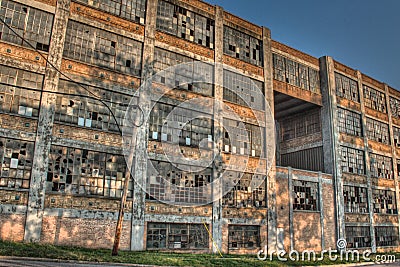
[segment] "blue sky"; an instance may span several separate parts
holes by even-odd
[[[400,0],[285,0],[281,1],[273,0],[206,0],[207,2],[221,6],[227,11],[261,26],[265,26],[271,29],[273,39],[316,57],[327,55],[342,63],[360,71],[399,90],[400,90]]]

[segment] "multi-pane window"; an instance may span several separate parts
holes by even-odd
[[[397,208],[395,192],[396,191],[378,189],[374,189],[372,190],[373,200],[373,207],[374,213],[391,214],[396,214],[398,213]]]
[[[249,155],[255,157],[260,157],[263,151],[264,129],[263,127],[251,124],[241,122],[229,119],[223,118],[224,130],[224,136],[223,140],[224,148],[224,152],[233,153],[231,154]]]
[[[251,249],[260,247],[261,243],[260,236],[260,226],[254,225],[228,225],[228,243],[229,249]]]
[[[245,76],[224,69],[223,76],[223,82],[224,86],[223,95],[223,99],[240,105],[247,106],[255,109],[262,110],[264,109],[264,92],[263,83],[259,81],[251,79]]]
[[[370,118],[367,118],[366,123],[367,136],[369,139],[389,145],[390,144],[389,127],[386,123],[384,123],[374,120]]]
[[[23,37],[25,41],[13,33],[7,26],[0,22],[0,39],[9,42],[29,47],[28,43],[39,50],[45,51],[49,52],[50,39],[54,15],[13,1],[5,0],[1,0],[0,18],[16,32]]]
[[[223,196],[223,205],[227,207],[234,207],[238,208],[249,207],[266,207],[265,190],[265,183],[260,181],[266,180],[264,176],[256,174],[244,173],[232,171],[225,171],[224,176],[224,192],[229,192]]]
[[[318,211],[319,207],[318,203],[319,195],[318,191],[319,189],[318,183],[314,182],[305,181],[297,180],[293,180],[293,210],[299,210]]]
[[[352,213],[368,213],[368,199],[367,188],[363,187],[359,187],[346,185],[344,187],[343,185],[343,190],[344,204],[345,212]]]
[[[372,153],[369,153],[370,161],[371,176],[376,178],[393,179],[393,163],[391,158],[385,156]]]
[[[362,175],[366,174],[365,173],[365,165],[364,152],[361,150],[343,146],[341,146],[339,151],[341,156],[341,166],[342,172],[352,173]]]
[[[54,120],[57,122],[61,122],[79,126],[117,132],[119,131],[117,124],[121,126],[125,116],[126,108],[129,104],[131,99],[131,96],[118,93],[90,86],[82,85],[73,82],[62,80],[60,80],[58,90],[58,92],[74,95],[77,96],[69,96],[58,94],[56,99],[56,103]],[[105,103],[107,104],[112,111],[117,121],[112,116],[109,110],[104,104],[97,100],[82,87],[82,86],[98,97]]]
[[[375,229],[375,234],[376,246],[378,247],[391,246],[396,246],[396,248],[399,244],[399,228],[396,226],[376,226]]]
[[[147,179],[147,198],[176,203],[182,203],[191,205],[196,204],[203,204],[211,202],[211,189],[209,185],[211,183],[212,173],[212,169],[207,168],[201,171],[196,166],[192,166],[152,160],[151,163],[154,168],[149,168]]]
[[[146,8],[146,0],[88,0],[75,0],[75,1],[83,3],[120,17],[133,21],[137,23],[144,24],[145,20]]]
[[[186,224],[164,223],[158,223],[149,222],[147,225],[147,234],[146,239],[148,249],[209,249],[209,236],[207,232],[206,227],[202,224]]]
[[[338,111],[338,127],[340,132],[356,136],[362,136],[362,132],[361,115],[358,113],[348,110],[339,107],[337,111]]]
[[[158,48],[155,48],[154,55],[154,72],[157,73],[154,80],[159,83],[168,85],[178,89],[185,90],[209,96],[212,96],[213,92],[214,70],[213,66],[209,64],[197,61],[191,58],[169,51]]]
[[[199,147],[201,142],[202,145],[207,145],[206,147],[211,148],[212,134],[212,126],[211,115],[188,109],[174,106],[157,102],[154,106],[150,114],[149,121],[149,139],[165,142],[170,142],[184,146]],[[205,143],[201,141],[207,141]]]
[[[358,248],[371,247],[371,240],[372,242],[370,231],[370,227],[368,226],[345,226],[345,232],[347,244],[347,248]]]
[[[49,164],[47,178],[48,189],[53,191],[81,195],[94,195],[112,197],[121,197],[126,173],[126,165],[124,155],[114,155],[106,153],[77,148],[65,147],[52,145],[49,157]],[[128,198],[132,196],[132,182],[130,182],[128,194]]]
[[[321,132],[321,119],[319,110],[313,110],[311,112],[290,118],[282,120],[280,123],[281,129],[281,141],[287,141],[292,139],[299,138],[304,136]]]
[[[358,83],[354,80],[349,78],[341,74],[337,73],[335,73],[336,94],[337,96],[348,99],[355,102],[359,102],[359,100]]]
[[[32,117],[38,117],[40,104],[41,92],[43,80],[43,75],[38,74],[22,70],[0,65],[0,82],[10,85],[0,85],[0,112],[12,113]],[[13,85],[24,87],[28,89],[13,87]]]
[[[400,118],[400,100],[396,98],[390,97],[390,107],[391,113],[394,118]]]
[[[158,1],[156,26],[158,30],[163,31],[178,37],[212,49],[214,48],[214,31],[215,25],[214,21],[184,8],[162,0]]]
[[[393,131],[394,143],[396,147],[400,148],[400,128],[393,126]]]
[[[318,93],[320,92],[320,84],[319,71],[316,70],[294,61],[277,54],[273,54],[273,59],[274,79],[288,83],[302,88],[303,89]]]
[[[0,138],[0,187],[17,188],[29,188],[32,164],[33,159],[34,155],[34,143],[32,142],[6,138]]]
[[[262,41],[247,34],[224,25],[224,53],[230,56],[258,66],[263,66]]]
[[[365,85],[363,85],[364,99],[364,103],[366,107],[385,113],[386,113],[386,100],[385,95],[384,93],[369,87]]]
[[[125,73],[140,76],[141,70],[142,43],[110,32],[77,22],[70,20],[68,23],[64,51],[64,56],[70,58],[99,66],[111,69]]]

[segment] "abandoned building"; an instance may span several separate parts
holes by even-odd
[[[399,244],[400,98],[399,91],[327,56],[316,58],[273,40],[269,29],[255,25],[206,2],[193,0],[0,0],[0,239],[7,240],[108,248],[112,247],[122,190],[127,171],[120,130],[128,104],[143,82],[152,74],[180,63],[220,63],[235,69],[209,68],[216,85],[180,84],[156,103],[145,125],[146,139],[139,140],[146,146],[150,160],[164,180],[177,187],[171,191],[140,164],[134,164],[132,173],[145,181],[146,190],[130,182],[124,217],[121,248],[125,250],[167,250],[216,252],[214,244],[225,253],[253,253],[266,246],[270,249],[318,250],[336,248],[337,239],[346,238],[348,248],[368,248],[374,251],[399,250]],[[167,143],[173,139],[161,131],[165,118],[179,103],[198,96],[219,100],[234,110],[245,126],[239,129],[234,118],[222,118],[224,126],[215,124],[214,116],[223,116],[220,112],[204,111],[203,118],[187,122],[178,141],[181,150],[189,157],[197,153],[203,139],[212,140],[216,145],[220,161],[199,172],[190,172],[191,165],[181,168],[166,159],[159,150],[162,142]],[[232,189],[219,200],[209,203],[204,193],[190,189],[208,184],[222,171],[227,171],[235,184]],[[275,133],[274,142],[275,158],[270,172],[265,154],[267,134],[271,127]],[[242,176],[228,161],[236,160],[238,165],[244,155],[249,159]],[[261,177],[263,183],[254,188],[251,182],[253,176]],[[272,111],[274,126],[267,121],[268,106]],[[254,95],[254,87],[258,87],[265,96],[260,98]],[[153,80],[153,86],[162,88],[164,80]],[[142,156],[137,156],[134,162],[143,162]],[[236,134],[225,134],[228,128]],[[168,205],[175,201],[183,205]],[[205,226],[212,232],[212,240]],[[256,115],[264,119],[257,122]]]

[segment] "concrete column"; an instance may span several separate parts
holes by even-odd
[[[214,70],[215,78],[214,97],[215,95],[214,116],[214,141],[217,147],[214,160],[213,179],[218,179],[223,172],[222,166],[223,166],[222,156],[221,152],[223,147],[222,109],[221,104],[223,100],[223,69],[222,65],[223,59],[223,9],[217,5],[216,9],[215,22],[215,47],[214,51],[215,55],[214,59],[216,64]],[[219,248],[221,251],[222,245],[222,183],[214,183],[212,188],[213,192],[213,198],[212,229],[212,234],[215,244],[213,244],[212,249],[213,253],[217,253]]]
[[[386,102],[388,117],[389,123],[389,127],[390,141],[392,153],[393,165],[394,178],[395,188],[396,203],[397,209],[400,207],[400,200],[399,181],[397,163],[397,154],[395,145],[394,140],[393,128],[392,115],[390,107],[390,97],[389,88],[387,84],[385,84],[385,90]],[[398,219],[400,222],[400,215],[398,212]],[[399,229],[399,233],[400,231],[400,223],[398,227]]]
[[[374,252],[376,252],[376,246],[375,235],[373,210],[372,197],[372,184],[370,168],[370,159],[368,151],[368,143],[367,132],[366,121],[364,101],[363,88],[362,81],[362,77],[361,73],[357,70],[357,79],[359,90],[361,109],[362,132],[363,132],[365,160],[365,168],[367,179],[367,187],[368,204],[370,223],[371,244],[372,250]]]
[[[320,70],[321,90],[323,106],[321,111],[322,123],[322,128],[325,171],[333,175],[334,195],[335,214],[336,228],[336,239],[344,238],[345,234],[344,202],[343,193],[343,185],[340,162],[339,145],[339,135],[337,121],[337,100],[336,100],[334,67],[333,58],[325,56],[319,59],[320,63]]]
[[[323,185],[322,174],[320,171],[318,174],[318,186],[319,192],[318,190],[319,198],[319,203],[320,215],[321,233],[321,250],[324,250],[325,248],[325,236],[324,217],[324,210],[323,191]]]
[[[144,239],[145,233],[145,207],[147,167],[148,124],[148,121],[146,121],[137,129],[134,164],[132,175],[134,180],[133,201],[131,228],[131,251],[140,251],[145,249]],[[145,34],[143,47],[142,68],[142,75],[141,80],[143,85],[149,77],[153,75],[155,34],[156,28],[157,0],[147,0]],[[142,111],[146,114],[150,109],[151,99],[148,90],[140,92],[138,103],[141,104]]]
[[[48,162],[48,155],[50,150],[56,99],[56,95],[49,93],[42,93],[35,145],[35,155],[33,160],[28,203],[25,227],[24,241],[29,242],[36,242],[40,241],[44,208],[45,192],[45,185],[47,176]],[[57,0],[51,39],[48,57],[49,62],[58,69],[60,69],[64,47],[65,36],[70,9],[70,0]],[[47,63],[44,80],[43,90],[48,91],[57,91],[60,73]]]
[[[289,227],[290,245],[290,249],[291,251],[295,249],[294,232],[294,226],[293,219],[294,215],[293,208],[293,198],[292,194],[293,190],[293,175],[292,168],[290,167],[288,167],[288,189],[289,209]]]
[[[266,135],[266,140],[275,140],[275,127],[274,120],[271,120],[268,114],[268,105],[272,114],[272,119],[274,116],[274,102],[273,79],[273,65],[271,47],[271,31],[267,28],[263,27],[263,48],[264,80],[265,101],[266,113],[266,125],[265,129]],[[277,222],[276,199],[276,174],[272,172],[267,175],[266,187],[267,209],[268,209],[267,216],[268,242],[267,246],[269,251],[276,250],[277,248]],[[266,152],[271,151],[275,151],[276,146],[275,142],[265,142],[266,146]],[[275,166],[276,160],[275,157],[273,161],[266,165],[270,165]]]

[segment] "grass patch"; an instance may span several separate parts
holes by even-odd
[[[276,266],[293,266],[316,265],[324,265],[346,263],[352,263],[338,260],[334,262],[330,261],[327,255],[322,261],[312,262],[304,261],[294,262],[290,261],[282,262],[276,259],[263,261],[258,260],[256,255],[223,255],[223,259],[219,255],[211,254],[172,253],[156,251],[133,252],[127,251],[120,251],[118,256],[111,256],[111,250],[101,249],[92,249],[64,246],[58,246],[43,244],[19,243],[4,241],[0,241],[0,256],[6,256],[46,258],[65,260],[87,261],[96,262],[129,263],[165,266],[189,266],[200,267],[204,266],[219,267],[234,267],[238,266],[253,267]],[[396,258],[400,256],[398,253]]]

